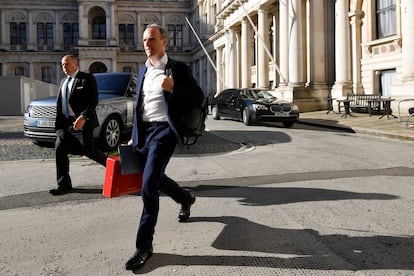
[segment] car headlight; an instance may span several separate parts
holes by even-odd
[[[253,104],[253,108],[256,110],[266,110],[268,109],[267,106],[259,104]]]
[[[32,105],[28,105],[26,108],[25,113],[27,113],[30,117],[30,113],[32,109]]]

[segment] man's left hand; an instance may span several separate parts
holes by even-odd
[[[86,120],[82,115],[78,117],[73,124],[73,129],[76,131],[78,131],[82,129],[86,121]]]

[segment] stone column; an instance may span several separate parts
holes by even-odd
[[[250,87],[251,87],[251,68],[252,64],[251,57],[251,47],[250,47],[252,39],[251,33],[249,28],[249,24],[245,18],[241,22],[241,86],[245,88]]]
[[[81,46],[88,46],[89,42],[89,37],[88,28],[89,24],[88,21],[88,17],[87,13],[83,4],[81,5],[80,5],[78,10],[79,14],[78,24],[79,26],[79,34],[78,45]],[[86,15],[85,13],[86,11]]]
[[[289,57],[288,22],[288,0],[280,1],[279,2],[279,59],[279,67],[282,75],[280,79],[279,87],[283,86],[287,86],[287,84],[289,77]],[[283,79],[283,77],[286,78],[287,79]]]
[[[303,56],[304,58],[303,47],[303,39],[305,35],[302,28],[303,24],[304,17],[302,14],[302,7],[301,0],[291,0],[289,7],[289,25],[290,29],[289,50],[289,85],[295,87],[304,85],[304,63]]]
[[[401,10],[402,20],[401,24],[403,41],[402,46],[402,78],[404,81],[407,80],[414,81],[414,54],[413,50],[414,48],[414,1],[410,0],[401,0],[402,6]]]
[[[0,28],[0,46],[2,46],[6,44],[6,39],[5,32],[4,28]],[[6,26],[5,13],[4,9],[0,9],[0,26]],[[2,72],[4,72],[3,70]]]
[[[54,38],[54,50],[61,50],[63,45],[63,31],[60,30],[63,30],[63,26],[61,26],[60,21],[60,16],[59,12],[55,12],[55,17],[56,19],[53,32]]]
[[[361,81],[361,57],[362,59],[361,50],[361,34],[362,14],[360,11],[356,12],[355,11],[350,15],[350,19],[352,34],[352,71],[353,93],[356,94],[363,94],[363,87]]]
[[[267,20],[267,11],[261,6],[258,11],[258,45],[257,49],[258,55],[257,66],[258,88],[262,88],[266,89],[269,88],[269,57],[266,51],[265,47],[269,48],[269,38],[268,31],[269,33],[269,28]]]
[[[114,4],[113,2],[109,4],[110,6],[110,14],[106,16],[110,18],[108,19],[109,23],[109,31],[107,29],[109,45],[112,46],[116,46],[117,44],[117,38],[116,40],[117,34],[116,36],[117,31],[115,29],[115,18],[116,16],[115,11]]]
[[[223,49],[221,48],[217,48],[216,51],[216,59],[217,77],[218,75],[216,82],[217,91],[215,92],[217,93],[223,90],[224,89],[224,85],[223,80],[224,82],[222,63],[222,53]]]
[[[227,36],[228,41],[226,45],[226,50],[227,48],[226,55],[226,85],[229,87],[234,88],[232,87],[237,87],[237,80],[236,82],[237,74],[236,64],[237,60],[237,39],[235,31],[231,28],[228,32],[228,38]]]
[[[35,23],[33,20],[33,11],[31,10],[29,10],[27,14],[28,19],[27,22],[28,25],[26,26],[28,27],[27,32],[27,50],[34,50],[35,48],[36,42],[35,37],[36,39],[37,30],[35,27]]]
[[[326,30],[325,25],[326,19],[326,15],[324,11],[326,11],[325,0],[313,0],[309,8],[309,35],[308,48],[309,52],[308,57],[309,62],[308,63],[309,86],[318,89],[327,87],[326,62],[325,58],[327,54],[326,43]]]
[[[348,13],[349,9],[347,0],[337,0],[335,6],[335,66],[336,78],[335,83],[332,90],[332,97],[339,98],[345,96],[352,91],[351,78],[350,71],[351,73],[351,67],[350,63],[351,59],[350,43],[349,24]]]

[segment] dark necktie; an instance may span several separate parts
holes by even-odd
[[[62,109],[63,113],[67,118],[69,117],[68,106],[68,100],[69,88],[69,84],[71,80],[71,79],[70,75],[65,81],[63,86],[62,97]]]

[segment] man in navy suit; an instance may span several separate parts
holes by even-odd
[[[77,58],[72,55],[65,55],[61,61],[61,65],[66,77],[61,82],[59,92],[57,99],[57,107],[55,127],[57,137],[55,146],[56,160],[56,168],[58,188],[50,190],[51,195],[62,195],[72,191],[72,185],[69,173],[69,161],[68,154],[84,155],[94,160],[100,164],[106,167],[106,155],[94,147],[93,131],[98,125],[98,121],[95,109],[98,102],[97,84],[94,75],[79,71]],[[82,140],[81,142],[73,133],[76,132],[81,132]]]
[[[183,142],[182,127],[179,120],[182,113],[187,107],[194,105],[201,105],[204,95],[193,76],[190,69],[186,64],[169,58],[166,53],[167,40],[168,35],[166,30],[161,26],[153,24],[148,25],[143,35],[144,48],[147,55],[147,61],[138,74],[137,89],[137,103],[131,140],[128,142],[145,161],[141,193],[143,202],[143,209],[136,240],[136,252],[125,265],[126,270],[136,270],[141,267],[152,254],[153,250],[152,243],[159,210],[159,191],[163,192],[182,206],[178,216],[179,222],[186,222],[190,216],[190,207],[195,201],[195,196],[182,188],[173,180],[165,174],[165,170],[177,144],[182,148]]]

